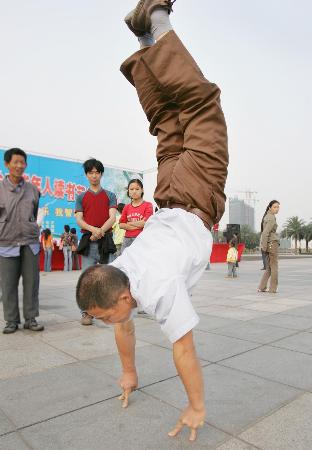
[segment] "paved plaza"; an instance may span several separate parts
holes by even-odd
[[[232,450],[310,450],[312,446],[312,259],[280,260],[280,291],[276,295],[256,293],[257,284],[262,273],[260,261],[246,261],[241,263],[238,279],[225,279],[226,268],[224,264],[214,265],[206,272],[193,292],[193,302],[201,319],[195,333],[198,353],[203,367],[208,415],[195,443],[187,442],[188,433],[186,429],[176,438],[169,438],[166,434],[175,424],[186,401],[185,394],[172,361],[171,345],[162,334],[157,323],[147,316],[140,315],[136,320],[137,350],[137,365],[139,376],[139,388],[131,397],[129,409],[122,409],[118,396],[120,392],[116,379],[121,371],[112,328],[100,323],[90,327],[81,326],[74,296],[75,286],[80,272],[42,274],[40,291],[41,305],[41,320],[45,326],[45,331],[41,333],[20,330],[13,335],[0,335],[0,448],[4,450],[134,450],[207,449]],[[1,304],[0,326],[4,325]]]

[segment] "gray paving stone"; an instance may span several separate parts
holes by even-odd
[[[173,360],[172,350],[152,345],[147,346],[136,349],[136,364],[139,380],[139,387],[144,386],[164,380],[177,375],[177,372]],[[115,378],[119,378],[121,371],[121,367],[120,360],[118,355],[112,355],[88,360],[87,364],[109,374]],[[204,362],[202,363],[206,364],[208,363]]]
[[[312,337],[310,333],[306,332],[302,332],[297,334],[278,341],[271,345],[278,347],[296,351],[312,355]]]
[[[212,425],[229,433],[237,433],[258,419],[300,395],[300,391],[290,387],[284,386],[274,382],[264,380],[258,377],[213,364],[207,367],[203,368],[203,372],[205,381],[205,400],[208,413],[207,420]],[[182,408],[186,401],[186,396],[181,381],[176,378],[144,388],[143,391],[178,408]]]
[[[262,324],[247,322],[243,322],[235,325],[219,328],[213,331],[214,333],[246,340],[251,341],[249,342],[263,343],[263,344],[272,342],[278,339],[297,333],[297,331],[275,327],[266,324]]]
[[[218,306],[199,307],[198,312],[202,314],[211,315],[215,316],[220,317],[245,321],[253,319],[258,318],[264,317],[270,314],[269,312],[259,311],[255,311],[243,308],[238,307],[234,307],[224,306]]]
[[[15,430],[16,428],[15,424],[6,416],[2,410],[0,410],[0,436],[4,434]],[[0,400],[0,404],[3,410],[4,410],[3,406]]]
[[[153,322],[147,327],[143,326],[141,327],[137,327],[136,330],[136,338],[140,340],[141,341],[156,345],[170,349],[172,348],[172,345],[165,335],[163,333],[160,328],[159,324],[155,322]]]
[[[240,435],[241,438],[265,450],[309,450],[312,446],[312,394],[305,394],[288,405],[263,420]]]
[[[38,340],[33,339],[33,345],[28,345],[22,348],[18,348],[13,351],[9,349],[1,350],[0,355],[1,364],[0,365],[0,379],[5,379],[37,372],[45,370],[53,367],[60,366],[73,362],[75,362],[75,359],[52,347]]]
[[[248,444],[240,440],[236,439],[231,439],[222,445],[217,447],[216,450],[258,450],[257,448],[250,444]]]
[[[291,310],[291,315],[293,316],[304,317],[308,317],[312,319],[312,305],[308,306],[297,308]],[[288,312],[283,313],[286,314],[288,314]]]
[[[268,324],[273,326],[290,329],[297,330],[305,330],[311,328],[312,324],[312,319],[307,317],[295,316],[288,314],[289,315],[283,314],[272,314],[262,318],[258,318],[254,320],[250,321],[250,323]]]
[[[210,332],[205,332],[194,330],[194,338],[196,346],[196,350],[197,354],[201,359],[212,362],[216,362],[244,352],[256,348],[258,344],[230,337],[214,334]]]
[[[28,444],[22,440],[19,434],[20,433],[14,433],[0,437],[0,449],[3,450],[32,450],[30,446],[26,445]]]
[[[312,389],[312,356],[284,349],[267,346],[256,349],[244,354],[222,361],[222,365],[234,368],[275,381],[287,384],[291,386],[307,390]]]
[[[232,325],[236,325],[241,323],[241,321],[233,319],[229,319],[220,317],[204,315],[205,314],[199,314],[200,321],[196,328],[195,327],[196,330],[207,331],[214,330],[218,328]]]
[[[174,408],[144,394],[138,392],[133,395],[132,401],[128,409],[122,409],[118,400],[114,399],[60,417],[31,427],[23,430],[22,434],[31,445],[34,450],[97,450],[102,448],[106,450],[158,450],[162,449],[171,450],[181,450],[193,448],[200,449],[212,449],[230,436],[210,426],[204,426],[200,431],[195,446],[189,443],[187,430],[184,430],[177,438],[168,438],[167,433],[174,426],[180,413]]]
[[[83,327],[77,321],[70,324],[65,324],[61,327],[53,328],[52,327],[40,335],[41,340],[69,355],[79,360],[84,360],[108,354],[112,354],[117,352],[117,349],[114,336],[112,329],[103,329],[93,326]],[[137,341],[137,342],[137,346],[146,345]]]
[[[40,373],[35,374],[31,376],[0,381],[0,401],[1,407],[8,417],[19,427],[27,426],[39,421],[44,420],[75,409],[118,395],[120,390],[114,378],[100,371],[81,363],[74,363]]]

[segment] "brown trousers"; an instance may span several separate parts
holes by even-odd
[[[220,221],[224,211],[225,199],[224,188],[227,175],[228,158],[226,125],[220,102],[220,91],[218,87],[206,80],[195,62],[174,31],[170,31],[153,46],[138,51],[122,64],[121,71],[135,87],[141,104],[149,122],[151,134],[157,136],[158,142],[157,152],[158,170],[157,186],[154,194],[154,198],[159,207],[171,207],[181,205],[200,216],[206,224],[211,225]]]
[[[278,249],[279,245],[277,241],[273,241],[269,246],[268,251],[266,255],[266,270],[263,274],[260,284],[259,289],[264,291],[267,287],[268,280],[270,279],[270,285],[269,292],[276,292],[278,284]]]

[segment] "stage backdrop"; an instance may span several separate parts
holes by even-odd
[[[75,199],[78,194],[85,191],[89,186],[82,167],[82,161],[62,160],[62,159],[45,156],[34,155],[27,152],[27,167],[25,171],[25,179],[38,187],[41,193],[40,203],[41,213],[44,214],[42,225],[42,229],[49,228],[56,238],[63,232],[63,228],[65,224],[78,229],[74,216]],[[129,200],[126,194],[126,188],[129,180],[133,178],[139,178],[143,179],[143,174],[126,170],[120,168],[106,167],[102,180],[102,187],[116,193],[118,202],[128,203]],[[0,147],[0,179],[1,181],[7,172],[3,160],[3,156],[6,149]]]

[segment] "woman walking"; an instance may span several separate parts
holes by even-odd
[[[70,232],[70,228],[69,225],[65,225],[64,228],[64,232],[61,236],[61,245],[63,250],[64,258],[64,271],[71,271],[72,269],[72,236]]]
[[[258,292],[266,292],[268,280],[270,279],[269,293],[276,293],[278,284],[278,259],[279,237],[277,233],[276,234],[277,228],[276,215],[279,212],[280,204],[277,200],[272,200],[267,207],[261,223],[261,241],[260,243],[261,249],[266,255],[266,269],[259,284]]]
[[[53,237],[52,236],[50,229],[46,228],[48,229],[43,230],[42,243],[43,248],[44,252],[44,271],[47,272],[51,272],[52,253],[54,249]]]

